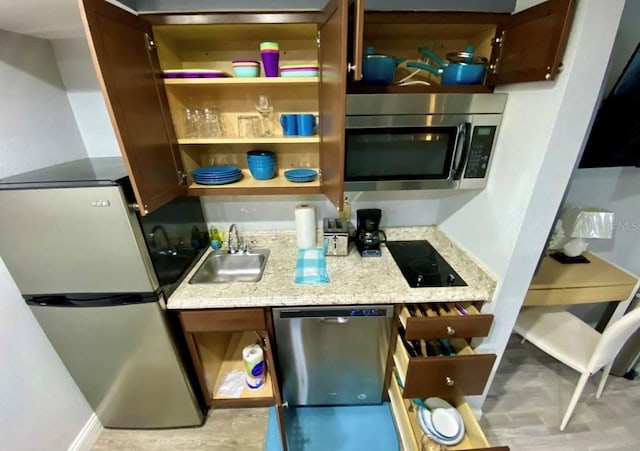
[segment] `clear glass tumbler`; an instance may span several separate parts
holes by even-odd
[[[259,124],[259,118],[256,116],[238,116],[238,134],[239,138],[255,138],[259,136],[258,126]]]

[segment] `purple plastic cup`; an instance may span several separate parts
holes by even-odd
[[[264,73],[266,77],[278,77],[279,67],[279,50],[261,50],[261,57],[264,68]]]

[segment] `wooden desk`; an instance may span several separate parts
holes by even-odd
[[[637,277],[600,257],[585,251],[584,255],[592,262],[585,264],[563,264],[550,257],[545,256],[536,275],[532,280],[524,301],[523,306],[569,305],[615,301],[620,301],[610,320],[614,320],[622,316],[639,287],[640,283]]]

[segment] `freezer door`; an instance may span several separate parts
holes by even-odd
[[[162,303],[157,302],[139,304],[99,307],[69,307],[31,306],[32,311],[65,365],[104,426],[110,428],[161,428],[195,426],[202,424],[203,417],[169,332]]]
[[[129,210],[123,192],[119,186],[101,187],[10,190],[0,190],[0,254],[23,295],[67,293],[80,293],[153,292],[158,285],[135,212]]]

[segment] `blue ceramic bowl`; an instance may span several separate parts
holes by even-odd
[[[262,156],[254,155],[256,156],[249,155],[247,158],[248,161],[275,161],[275,156],[273,155],[266,155]]]
[[[255,166],[249,165],[250,172],[254,179],[259,180],[267,180],[273,178],[276,172],[276,168],[275,164],[272,166]]]
[[[250,158],[255,157],[270,157],[274,158],[275,157],[275,153],[271,151],[265,150],[252,150],[247,152],[247,156]]]

